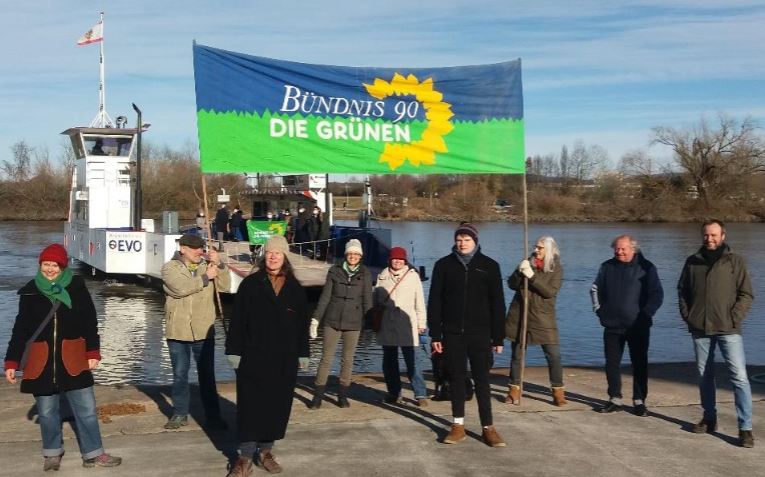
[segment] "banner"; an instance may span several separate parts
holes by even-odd
[[[287,227],[287,221],[246,220],[246,225],[250,244],[255,245],[264,245],[268,238],[274,235],[285,235]]]
[[[488,65],[436,68],[362,68],[305,64],[246,55],[194,44],[194,69],[201,168],[203,172],[362,173],[374,174],[397,173],[431,174],[440,173],[523,173],[525,168],[523,107],[520,60]]]

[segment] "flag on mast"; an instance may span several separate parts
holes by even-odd
[[[103,41],[103,24],[101,20],[96,25],[79,38],[77,45],[80,46]]]

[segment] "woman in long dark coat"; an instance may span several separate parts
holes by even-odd
[[[244,477],[250,474],[254,462],[269,472],[278,474],[281,470],[272,453],[274,442],[284,438],[290,415],[299,366],[306,368],[309,354],[307,301],[304,290],[295,277],[287,257],[288,245],[284,236],[273,236],[265,243],[265,254],[258,271],[244,279],[238,289],[226,343],[226,356],[236,370],[237,418],[240,456],[229,474],[230,477]]]
[[[554,404],[560,406],[567,404],[565,398],[562,367],[555,307],[557,296],[561,286],[563,273],[558,245],[552,237],[544,236],[537,240],[533,255],[520,263],[518,269],[508,278],[508,286],[516,292],[510,307],[506,324],[506,337],[513,342],[510,375],[509,391],[505,401],[509,403],[517,403],[520,398],[520,350],[523,304],[523,279],[527,277],[529,295],[528,300],[527,345],[540,345],[547,360]]]
[[[22,393],[34,394],[42,437],[43,471],[59,470],[64,452],[61,415],[59,410],[60,396],[66,397],[73,412],[77,426],[77,436],[84,467],[112,467],[120,464],[122,459],[105,453],[103,446],[98,422],[91,370],[97,367],[101,359],[96,310],[83,279],[69,270],[67,252],[61,244],[52,244],[42,251],[38,260],[40,267],[35,278],[20,289],[19,312],[16,318],[4,363],[6,381],[16,385],[15,371],[23,367],[23,377],[20,387]],[[27,343],[50,314],[50,318],[29,347],[26,363],[21,363]]]

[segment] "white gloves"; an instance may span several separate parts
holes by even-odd
[[[527,279],[531,279],[534,275],[534,273],[531,266],[529,261],[528,260],[525,260],[521,261],[518,267],[518,271],[524,275]]]
[[[238,369],[239,363],[240,365],[241,356],[237,355],[226,355],[226,357],[230,365],[233,369]]]
[[[309,339],[313,339],[317,338],[318,334],[318,330],[319,322],[316,318],[312,318],[310,323],[309,330]]]
[[[299,369],[307,369],[309,365],[309,358],[307,357],[299,357],[298,360],[299,365]]]

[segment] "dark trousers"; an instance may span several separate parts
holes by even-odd
[[[563,381],[563,371],[561,363],[560,345],[556,344],[543,344],[541,346],[548,364],[548,370],[551,387],[560,387],[564,386]],[[512,343],[512,351],[511,366],[509,376],[510,384],[516,385],[520,385],[520,345],[517,341]]]
[[[478,405],[480,422],[482,426],[493,425],[489,379],[489,373],[491,365],[493,359],[491,341],[488,336],[474,335],[445,335],[443,345],[445,358],[449,373],[449,381],[451,392],[452,417],[465,417],[467,361],[469,361],[475,386],[475,393]]]
[[[626,331],[616,331],[604,329],[604,346],[606,362],[606,373],[608,385],[608,395],[612,398],[622,398],[621,383],[621,362],[625,345],[628,344],[633,373],[633,400],[646,400],[648,388],[648,361],[647,356],[650,338],[650,328],[630,329]]]

